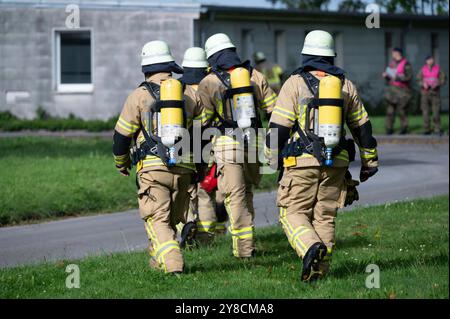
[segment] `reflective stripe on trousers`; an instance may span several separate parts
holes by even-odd
[[[180,250],[178,241],[172,240],[161,243],[158,240],[154,229],[152,223],[151,218],[148,218],[145,223],[145,227],[149,238],[151,247],[150,252],[150,256],[155,259],[164,270],[167,273],[167,269],[164,257],[166,254],[172,250]]]

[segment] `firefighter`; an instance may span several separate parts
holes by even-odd
[[[128,96],[115,127],[113,149],[115,164],[119,172],[125,176],[129,176],[130,165],[136,165],[139,209],[149,240],[150,267],[176,274],[183,272],[184,262],[176,236],[176,225],[181,222],[186,223],[186,209],[189,199],[188,190],[195,167],[187,151],[177,157],[173,151],[173,143],[178,133],[182,132],[182,124],[186,129],[193,118],[202,114],[200,107],[183,94],[180,82],[172,78],[172,73],[183,74],[182,68],[176,64],[168,46],[164,41],[152,41],[144,45],[141,56],[142,71],[146,80]],[[132,143],[135,145],[130,153],[129,148]],[[186,113],[186,123],[182,118]]]
[[[199,243],[209,243],[214,237],[215,233],[223,234],[225,230],[225,225],[226,219],[223,213],[223,196],[215,189],[207,191],[202,187],[199,179],[203,179],[204,175],[208,173],[208,168],[198,164],[197,171],[199,172],[198,177],[191,185],[189,190],[190,198],[190,202],[187,222],[181,231],[181,245],[193,245],[195,241]],[[200,82],[208,73],[208,64],[205,51],[199,47],[192,47],[186,50],[182,64],[184,72],[180,80],[184,86],[184,92],[187,98],[192,100],[193,103],[198,103],[197,89]],[[193,120],[201,120],[201,116]]]
[[[432,113],[434,128],[434,133],[438,135],[442,134],[441,128],[440,113],[441,104],[440,93],[440,88],[446,83],[446,77],[439,65],[435,63],[434,57],[430,55],[425,58],[425,64],[421,69],[417,75],[417,80],[418,84],[421,89],[421,107],[424,123],[424,134],[427,135],[431,134],[430,119],[430,108]]]
[[[266,78],[270,86],[275,93],[278,93],[280,89],[282,84],[283,72],[282,68],[278,65],[268,61],[264,53],[259,51],[254,54],[255,69],[262,73]]]
[[[270,120],[265,152],[271,166],[280,168],[282,173],[277,194],[277,205],[280,211],[280,221],[289,242],[303,262],[301,278],[304,282],[314,280],[325,275],[328,270],[330,258],[335,242],[335,220],[338,209],[358,199],[355,187],[359,182],[352,180],[348,171],[349,161],[354,157],[353,140],[345,140],[344,121],[360,149],[361,164],[360,181],[365,181],[376,173],[378,164],[376,141],[372,135],[372,127],[365,109],[353,83],[345,77],[345,72],[334,65],[335,50],[333,37],[325,31],[315,30],[307,34],[302,51],[303,64],[283,84]]]
[[[255,248],[253,238],[254,228],[253,187],[258,184],[260,179],[259,166],[259,161],[252,155],[257,147],[258,140],[254,133],[256,128],[261,126],[259,111],[270,114],[276,101],[276,95],[269,86],[264,76],[258,71],[251,68],[249,61],[242,62],[236,52],[236,48],[227,35],[222,33],[218,33],[208,38],[205,44],[205,49],[211,72],[200,82],[198,91],[200,104],[204,112],[205,125],[217,128],[217,135],[213,137],[212,144],[214,155],[214,160],[217,164],[218,184],[218,191],[224,194],[226,211],[229,217],[230,225],[228,229],[232,236],[233,242],[233,256],[241,258],[253,257]]]
[[[403,50],[400,48],[394,48],[392,51],[392,60],[382,75],[388,83],[388,87],[384,95],[384,98],[387,105],[385,126],[386,130],[386,134],[390,135],[393,134],[393,130],[395,117],[395,113],[398,113],[400,118],[401,126],[400,134],[407,134],[408,130],[408,121],[407,112],[409,103],[412,97],[412,92],[410,82],[413,76],[411,64],[408,61],[403,55]]]

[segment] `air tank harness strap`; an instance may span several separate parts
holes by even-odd
[[[221,134],[230,135],[227,133],[232,133],[233,130],[239,127],[236,120],[235,122],[232,118],[228,113],[227,101],[232,101],[234,95],[238,94],[249,93],[253,94],[255,105],[256,107],[257,103],[255,96],[254,87],[250,85],[251,86],[236,88],[231,88],[230,75],[227,71],[218,69],[212,69],[212,72],[216,75],[226,88],[226,89],[222,97],[223,116],[216,111],[216,116],[219,120],[220,124],[218,128],[223,133]],[[255,121],[252,120],[252,127],[256,128],[258,127],[262,127],[262,123],[258,115]],[[253,71],[253,68],[249,67],[250,77]],[[230,107],[232,104],[230,102]]]
[[[182,108],[184,111],[184,101],[171,100],[161,101],[160,98],[160,86],[154,83],[148,82],[142,82],[139,87],[144,86],[147,90],[156,101],[150,108],[150,116],[149,120],[150,132],[141,124],[140,130],[142,131],[144,138],[144,142],[138,147],[134,146],[131,151],[131,157],[132,165],[136,165],[139,161],[144,160],[147,155],[158,156],[166,165],[168,162],[168,148],[161,142],[160,138],[152,134],[152,116],[153,112],[160,112],[162,108]],[[186,117],[185,111],[182,116]],[[135,137],[137,137],[136,133]]]
[[[131,151],[131,161],[133,166],[137,165],[138,161],[144,160],[147,155],[152,155],[160,157],[160,155],[158,152],[158,145],[148,134],[145,128],[141,125],[141,130],[144,136],[145,140],[139,147],[134,146]]]

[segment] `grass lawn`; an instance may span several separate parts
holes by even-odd
[[[0,138],[0,186],[2,190],[0,194],[0,225],[15,223],[27,220],[33,220],[82,214],[93,212],[108,212],[131,208],[137,205],[134,177],[123,178],[116,172],[113,161],[111,141],[106,139],[50,138],[27,138]]]
[[[0,138],[0,167],[2,167],[0,175],[0,226],[18,223],[25,221],[33,221],[58,217],[118,211],[137,207],[137,199],[134,173],[127,178],[121,176],[116,172],[112,156],[112,140],[101,138],[60,138],[38,137],[23,137],[19,138]],[[264,175],[260,189],[273,189],[277,178],[276,174]]]
[[[423,117],[419,115],[409,116],[409,133],[415,134],[419,134],[423,133]],[[369,116],[372,123],[373,129],[374,134],[385,134],[385,116],[370,116],[370,110],[369,112]],[[449,114],[444,112],[441,116],[441,122],[442,130],[448,134],[449,130]],[[397,115],[394,127],[395,133],[398,133],[400,130],[400,121]]]
[[[250,261],[240,261],[231,256],[231,240],[229,236],[219,238],[213,246],[185,252],[186,274],[179,277],[165,275],[148,267],[148,255],[144,252],[122,253],[71,261],[79,266],[81,288],[68,290],[65,286],[67,261],[0,270],[0,298],[216,298],[448,298],[449,269],[448,264],[449,240],[448,217],[448,195],[431,199],[357,209],[341,214],[337,220],[337,248],[334,254],[331,272],[325,280],[312,284],[304,284],[299,281],[301,262],[290,247],[280,227],[275,226],[257,230],[257,257]],[[380,289],[369,289],[365,288],[366,268],[370,264],[377,264],[380,270]]]

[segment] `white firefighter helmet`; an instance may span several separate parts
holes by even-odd
[[[182,65],[183,67],[196,68],[206,68],[208,67],[208,63],[206,59],[206,54],[204,50],[202,48],[198,47],[192,47],[190,48],[189,48],[185,51],[183,60]]]
[[[319,30],[315,30],[308,33],[305,38],[303,48],[301,53],[306,55],[323,56],[327,56],[332,57],[336,56],[334,44],[334,40],[331,34],[325,31]]]
[[[171,54],[170,48],[166,42],[159,40],[155,40],[157,41],[152,41],[145,44],[142,49],[141,58],[141,66],[148,65],[168,62],[172,62],[175,60]]]
[[[208,58],[212,56],[214,54],[222,50],[229,48],[235,48],[235,46],[227,35],[223,33],[218,33],[211,36],[206,40],[205,45],[205,49],[207,57]]]
[[[260,51],[259,51],[255,53],[254,54],[254,58],[255,62],[257,62],[261,61],[266,60],[266,57],[264,53]]]

